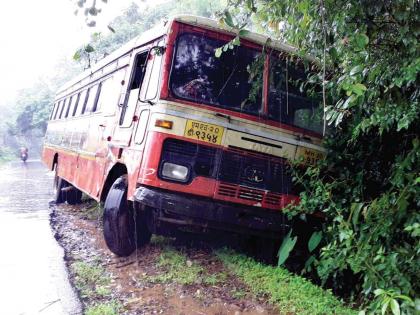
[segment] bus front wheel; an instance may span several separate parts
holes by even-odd
[[[115,254],[119,256],[129,256],[136,248],[138,246],[144,245],[150,238],[150,233],[144,223],[142,223],[144,216],[135,216],[132,202],[127,200],[127,176],[125,175],[118,178],[111,187],[105,201],[103,221],[103,230],[105,241],[109,249]]]

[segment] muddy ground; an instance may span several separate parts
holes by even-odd
[[[99,208],[90,201],[78,206],[60,205],[52,205],[51,223],[56,238],[63,248],[72,283],[77,289],[85,310],[89,314],[104,314],[101,305],[117,305],[118,314],[185,314],[234,315],[247,314],[270,315],[279,313],[269,305],[264,297],[256,298],[251,294],[249,288],[228,270],[214,253],[214,245],[203,242],[191,244],[188,240],[171,239],[153,236],[151,243],[125,258],[118,258],[108,250],[103,239]],[[170,263],[171,257],[184,257]],[[87,266],[96,266],[93,270],[84,268]]]

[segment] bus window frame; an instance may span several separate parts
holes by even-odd
[[[64,98],[62,105],[62,107],[60,109],[60,114],[58,118],[59,119],[61,119],[63,114],[64,110],[65,107],[67,102],[67,98]]]
[[[57,119],[57,115],[62,103],[62,100],[61,100],[57,102],[57,108],[56,106],[54,115],[53,120],[56,120]]]
[[[82,108],[81,109],[80,116],[81,116],[85,115],[86,111],[87,103],[89,99],[90,91],[91,87],[88,87],[86,90],[85,97]]]
[[[73,95],[71,95],[69,99],[69,101],[67,105],[66,109],[65,113],[66,112],[64,117],[65,119],[68,118],[70,111],[70,107],[71,109],[73,99]]]
[[[88,98],[84,114],[82,115],[90,115],[94,113],[92,110],[94,107],[98,90],[98,88],[99,82],[95,81],[94,82],[94,83],[89,86],[89,98]],[[92,99],[91,97],[93,97],[93,101]],[[91,104],[90,102],[91,100]]]
[[[135,73],[137,68],[137,58],[142,55],[146,55],[145,61],[143,65],[143,73],[139,87],[139,92],[137,96],[137,100],[139,99],[140,92],[145,80],[145,75],[147,70],[148,58],[150,51],[151,47],[142,47],[136,51],[133,55],[132,59],[130,60],[131,68],[129,72],[130,74],[126,90],[125,91],[124,99],[123,103],[118,106],[121,108],[117,126],[120,128],[131,128],[133,123],[131,118],[128,124],[124,124],[126,121],[126,116],[130,94],[130,90],[131,91],[135,89],[131,89],[132,84],[135,77]],[[137,108],[137,101],[135,107]],[[133,112],[135,112],[135,108]]]
[[[164,61],[166,48],[164,45],[164,41],[162,38],[158,43],[158,44],[154,46],[149,49],[149,55],[151,55],[152,50],[154,51],[153,58],[153,63],[152,63],[148,78],[146,79],[147,83],[147,86],[144,92],[145,99],[141,99],[142,89],[140,89],[139,94],[139,101],[143,103],[149,103],[155,100],[159,97],[161,87],[162,77],[162,72]],[[152,77],[154,73],[157,73],[157,79],[156,90],[153,97],[148,98],[150,84]],[[157,71],[155,72],[156,59],[159,58],[159,62]],[[145,76],[147,72],[148,61],[146,65]],[[143,78],[143,82],[145,82],[145,78]]]
[[[96,112],[100,113],[101,111],[101,110],[97,108],[99,98],[102,88],[102,83],[106,80],[101,80],[97,85],[97,89],[94,101],[90,113],[94,113]]]
[[[50,115],[49,120],[50,121],[53,119],[55,111],[56,111],[57,103],[59,102],[55,102],[52,107]]]
[[[72,114],[71,117],[75,117],[76,111],[77,113],[78,106],[80,99],[80,98],[82,91],[80,91],[77,95],[76,101],[75,101]]]

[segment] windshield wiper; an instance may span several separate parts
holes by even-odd
[[[228,120],[229,124],[231,121],[231,117],[228,115],[227,115],[220,113],[215,113],[214,115],[218,117],[224,118]]]

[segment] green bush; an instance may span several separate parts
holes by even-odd
[[[350,0],[342,1],[322,0],[318,1],[298,0],[230,0],[232,14],[224,12],[225,24],[244,28],[242,21],[252,21],[255,27],[298,47],[297,56],[308,52],[321,61],[315,65],[305,65],[315,72],[309,79],[323,87],[320,97],[324,105],[326,121],[332,128],[325,142],[328,153],[326,160],[318,165],[305,170],[295,168],[295,181],[303,186],[300,205],[288,211],[291,216],[321,212],[326,217],[320,256],[313,262],[320,278],[335,289],[348,291],[372,312],[391,312],[395,314],[415,312],[412,303],[419,291],[420,241],[419,237],[420,175],[420,120],[420,74],[419,38],[420,2],[407,0],[383,1]],[[379,295],[374,292],[387,292]]]

